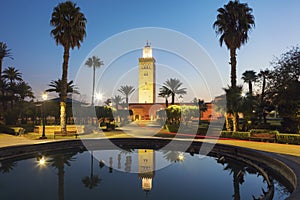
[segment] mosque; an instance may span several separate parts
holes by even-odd
[[[142,53],[142,57],[138,59],[139,63],[138,64],[138,103],[129,103],[129,109],[133,111],[133,120],[156,120],[156,112],[161,109],[165,109],[165,103],[156,103],[156,61],[152,54],[152,49],[148,41],[147,42],[143,49]],[[208,109],[203,114],[201,119],[206,120],[210,119],[212,108],[211,103],[206,103]],[[184,103],[187,105],[192,103]]]

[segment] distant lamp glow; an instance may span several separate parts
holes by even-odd
[[[46,99],[47,101],[48,95],[45,91],[42,95],[42,99],[45,101]]]
[[[95,98],[97,99],[95,100],[101,101],[103,97],[104,96],[100,93],[96,93]]]

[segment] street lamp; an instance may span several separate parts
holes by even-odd
[[[42,137],[41,135],[40,139],[47,139],[47,137],[45,135],[45,105],[44,107],[45,99],[46,101],[48,96],[46,92],[45,91],[42,95],[43,102],[42,105],[42,123],[43,127],[42,132]]]

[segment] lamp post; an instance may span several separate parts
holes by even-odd
[[[46,92],[44,92],[42,96],[43,101],[42,106],[42,127],[43,125],[42,133],[42,137],[41,135],[40,139],[47,139],[46,135],[45,134],[45,108],[44,104],[46,99],[47,101],[47,97],[48,97]]]

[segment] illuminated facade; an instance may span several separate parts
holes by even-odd
[[[155,86],[155,60],[152,55],[152,49],[149,44],[148,41],[146,45],[143,49],[143,53],[142,58],[139,58],[139,76],[138,85],[139,83],[138,92],[138,103],[149,103],[151,104],[155,103],[155,91],[156,93]]]

